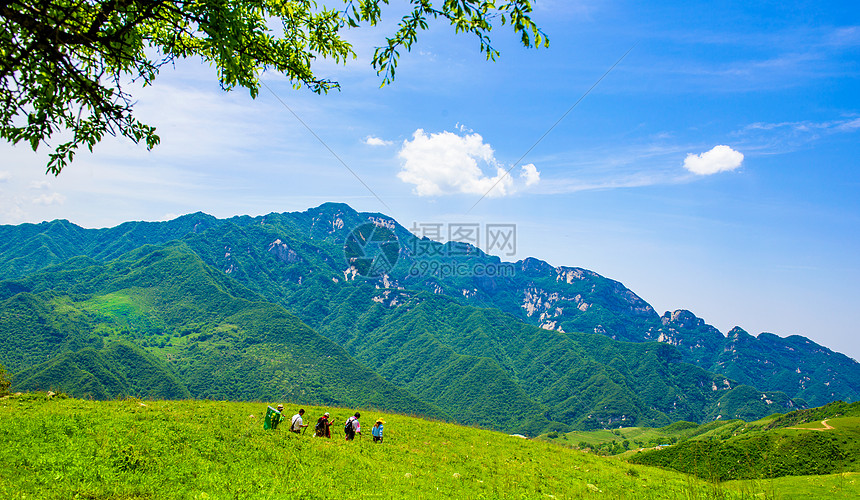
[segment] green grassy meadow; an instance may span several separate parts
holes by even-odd
[[[680,421],[661,428],[641,427],[623,427],[615,429],[605,429],[589,431],[552,432],[539,436],[539,439],[562,445],[576,448],[605,456],[615,456],[626,457],[642,449],[652,449],[657,446],[671,445],[681,441],[695,437],[701,437],[706,438],[719,430],[728,427],[733,428],[747,424],[740,420],[710,422],[702,425],[691,422]],[[758,422],[766,422],[766,418]]]
[[[144,401],[133,399],[104,401],[52,398],[38,392],[0,399],[0,498],[39,498],[131,499],[168,498],[529,498],[640,498],[645,499],[778,498],[779,482],[736,482],[717,486],[680,473],[600,457],[542,441],[524,439],[492,431],[361,409],[364,435],[353,442],[344,442],[341,424],[355,409],[307,407],[306,422],[311,424],[325,411],[331,412],[334,422],[332,440],[312,437],[310,428],[301,436],[263,429],[262,419],[267,403],[200,401]],[[374,444],[370,438],[370,425],[379,416],[386,420],[384,444]],[[839,492],[860,495],[855,479],[839,477]],[[299,409],[287,403],[288,414]]]
[[[837,499],[860,498],[860,473],[853,472],[836,474],[804,476],[789,476],[771,479],[757,480],[730,481],[722,483],[725,488],[761,498],[771,498],[785,500],[825,499],[830,498]]]

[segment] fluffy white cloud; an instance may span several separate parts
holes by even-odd
[[[372,146],[388,146],[394,143],[391,141],[387,141],[377,137],[373,136],[367,136],[363,143]]]
[[[5,171],[0,171],[0,182],[4,182],[10,179],[11,178],[11,174],[9,172]]]
[[[50,194],[43,194],[33,199],[32,202],[39,205],[46,205],[63,204],[67,198],[65,196],[59,193],[54,192]]]
[[[496,160],[491,146],[484,143],[481,135],[474,133],[460,135],[445,131],[438,133],[426,134],[422,128],[414,132],[412,140],[405,140],[398,154],[403,166],[397,176],[404,182],[416,185],[413,192],[420,196],[435,196],[461,193],[495,197],[510,195],[514,190],[514,180]],[[539,181],[539,173],[533,165],[523,166],[522,177],[527,187]],[[483,172],[482,164],[496,171],[492,177]]]
[[[744,157],[742,153],[734,150],[728,146],[723,145],[719,145],[710,150],[698,155],[692,153],[688,154],[684,162],[684,168],[693,173],[699,175],[711,175],[721,172],[734,170],[741,165]]]
[[[536,168],[534,164],[528,164],[521,167],[522,171],[520,176],[524,181],[526,186],[531,186],[538,183],[540,180],[540,173]]]

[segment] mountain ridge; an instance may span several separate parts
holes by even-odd
[[[54,278],[67,283],[72,294],[81,268],[110,265],[114,271],[156,286],[159,281],[135,274],[135,266],[111,264],[124,255],[154,255],[180,247],[200,261],[193,264],[225,294],[279,305],[333,342],[343,344],[348,354],[402,388],[455,410],[454,418],[481,425],[495,425],[479,402],[493,400],[493,391],[468,392],[485,385],[467,374],[507,383],[495,391],[522,403],[520,417],[535,422],[522,428],[530,434],[549,426],[604,426],[635,418],[663,426],[671,419],[700,420],[727,417],[714,408],[729,408],[728,415],[772,414],[771,405],[792,409],[831,398],[855,401],[860,390],[860,373],[856,361],[818,345],[805,337],[751,336],[740,330],[730,338],[687,311],[680,310],[660,316],[647,302],[620,283],[583,268],[556,266],[532,257],[511,264],[469,245],[444,244],[418,238],[390,217],[376,213],[359,213],[344,204],[326,204],[305,211],[218,219],[199,212],[165,222],[129,222],[113,228],[86,230],[67,222],[25,226],[0,226],[0,271],[10,277],[35,275],[33,269],[55,269]],[[399,247],[396,264],[381,276],[366,279],[344,259],[344,242],[353,229],[368,223],[396,234]],[[416,251],[420,246],[438,252],[464,266],[513,266],[517,272],[511,276],[415,274],[416,265],[428,263]],[[447,359],[439,378],[460,389],[447,396],[443,387],[420,381],[421,365],[408,372],[409,353],[421,355],[414,359]],[[563,384],[550,383],[554,372],[532,362],[563,344],[557,359],[570,359],[568,366],[554,370]],[[374,355],[373,348],[397,355],[390,338],[400,338],[408,353],[400,361],[403,367]],[[591,383],[558,374],[584,363],[601,375]],[[8,300],[22,292],[22,280],[0,283],[0,300]],[[688,386],[677,374],[694,374],[693,367],[705,375],[698,390]],[[655,341],[665,362],[639,363]],[[532,360],[517,361],[516,345],[533,348]],[[457,324],[439,323],[432,319],[447,312],[463,319]],[[650,387],[645,381],[651,369],[664,386]],[[470,393],[473,402],[461,407],[456,395]],[[172,319],[169,306],[157,315],[169,325]],[[729,380],[731,397],[723,401],[723,380]],[[510,334],[529,340],[511,345]],[[427,309],[423,316],[414,316],[422,302]],[[590,424],[586,418],[589,408],[596,417]],[[360,342],[373,337],[373,345],[363,346]],[[643,390],[649,399],[636,402]],[[603,404],[600,394],[612,395]],[[629,343],[612,344],[611,338]]]

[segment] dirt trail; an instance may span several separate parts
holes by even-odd
[[[787,427],[786,429],[808,430],[819,431],[831,430],[835,428],[831,426],[826,422],[830,419],[825,419],[821,421],[822,427],[820,428],[797,427]]]

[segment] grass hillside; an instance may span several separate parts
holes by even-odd
[[[602,458],[544,442],[527,440],[495,432],[362,409],[364,437],[347,444],[338,427],[355,409],[306,407],[309,423],[325,411],[333,413],[333,440],[262,429],[262,416],[267,403],[196,401],[145,401],[135,400],[95,401],[49,398],[43,394],[31,393],[0,400],[0,498],[93,498],[132,499],[164,498],[201,499],[244,498],[580,498],[778,498],[779,484],[737,483],[726,487],[707,483],[679,473]],[[827,492],[844,496],[859,495],[860,489],[853,478],[825,479]],[[374,445],[369,438],[371,423],[380,416],[386,420],[384,444]],[[291,414],[297,405],[286,405]]]
[[[860,403],[835,402],[825,406],[797,411],[783,415],[777,414],[752,422],[739,420],[715,421],[700,425],[681,421],[661,428],[629,427],[607,430],[560,432],[551,432],[541,435],[539,439],[604,456],[613,456],[636,463],[658,466],[693,474],[712,481],[726,481],[738,479],[758,479],[813,475],[860,474]]]
[[[753,479],[772,478],[793,475],[818,475],[860,471],[860,402],[850,404],[836,402],[822,407],[778,415],[750,423],[735,421],[667,448],[639,453],[628,458],[633,463],[655,465],[689,473],[711,480]]]
[[[619,456],[624,458],[643,449],[650,449],[672,445],[696,438],[705,439],[714,439],[723,434],[730,435],[736,428],[749,425],[741,420],[720,420],[699,424],[687,421],[679,421],[661,428],[643,427],[621,427],[614,429],[604,429],[588,431],[550,432],[538,436],[539,439],[605,456]]]

